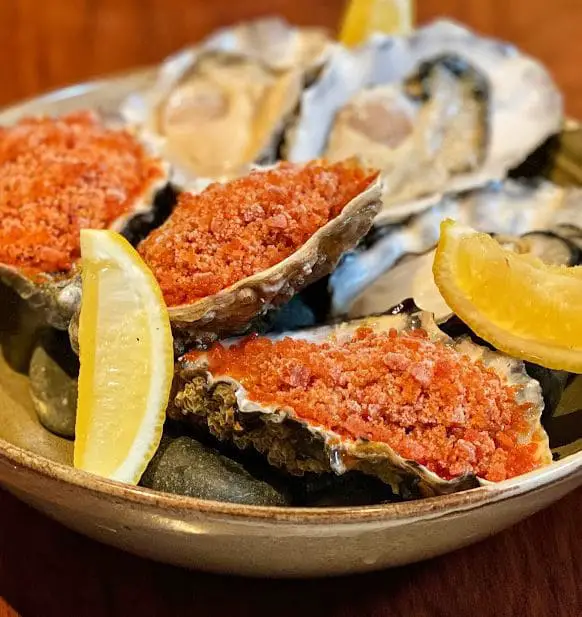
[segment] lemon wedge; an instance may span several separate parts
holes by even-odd
[[[414,0],[349,0],[342,22],[339,39],[344,45],[351,46],[362,44],[374,32],[389,34],[407,34],[412,31],[414,19]]]
[[[173,376],[173,343],[168,313],[157,281],[131,245],[120,235],[112,231],[81,230],[82,281],[82,300],[79,325],[80,368],[74,458],[74,467],[116,480],[136,485],[159,444]]]
[[[449,219],[441,223],[441,232],[433,266],[434,279],[441,294],[453,311],[479,336],[497,348],[515,357],[554,369],[582,373],[582,267],[572,267],[547,265],[537,258],[527,254],[519,254],[504,248],[490,236],[459,224]]]

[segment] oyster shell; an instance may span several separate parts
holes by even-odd
[[[42,272],[38,273],[30,272],[27,268],[7,263],[0,263],[0,280],[15,290],[33,309],[39,313],[47,324],[59,329],[66,329],[80,301],[80,277],[75,263],[67,271]],[[132,196],[131,207],[112,221],[109,228],[121,233],[131,240],[137,240],[146,230],[159,223],[168,213],[174,196],[168,188],[169,164],[157,158],[151,143],[141,142],[150,163],[156,167],[157,174],[149,176],[143,184],[140,192]],[[79,122],[89,121],[98,123],[103,121],[91,113],[80,112],[63,118],[80,118]],[[86,192],[109,189],[94,182],[87,185]],[[13,202],[15,197],[11,190],[6,190],[4,198],[9,202]],[[68,187],[59,185],[53,188],[63,194]],[[117,199],[116,187],[111,187],[112,194],[106,197]],[[67,160],[63,164],[65,170],[75,164]],[[42,180],[42,191],[47,189],[46,180]],[[115,124],[106,128],[119,129],[119,124]],[[41,120],[23,119],[23,122],[36,122]],[[4,134],[0,127],[0,140],[5,139]],[[9,223],[5,217],[4,222],[9,233]],[[45,226],[49,227],[54,223],[48,219]],[[51,164],[57,160],[54,156],[50,160]],[[79,212],[76,216],[81,219],[83,214]],[[2,178],[2,165],[0,165],[0,178]],[[11,158],[6,164],[15,163]],[[6,127],[5,132],[11,131],[10,127]],[[35,205],[27,204],[31,210]],[[44,250],[48,250],[52,247],[48,246]]]
[[[470,475],[461,475],[447,480],[415,461],[405,459],[385,442],[356,439],[299,416],[291,409],[251,400],[240,382],[227,374],[212,375],[207,354],[203,352],[190,359],[183,359],[178,365],[173,394],[168,411],[169,417],[207,427],[219,439],[230,441],[242,449],[252,447],[267,456],[270,463],[298,475],[308,472],[324,473],[331,470],[338,475],[354,469],[379,477],[392,486],[394,492],[400,492],[411,483],[418,483],[423,495],[440,494],[472,487],[485,481]],[[406,314],[402,313],[343,323],[289,334],[291,338],[320,343],[332,340],[349,340],[359,326],[365,326],[379,332],[397,331],[406,332],[419,328],[424,329],[431,341],[439,341],[451,346],[460,354],[493,370],[506,382],[519,387],[515,395],[517,402],[530,404],[520,444],[537,444],[536,461],[541,465],[551,462],[548,440],[540,421],[543,405],[540,384],[526,375],[523,363],[475,344],[467,337],[455,341],[446,336],[436,325],[428,313]],[[229,346],[234,340],[223,344]]]
[[[345,205],[339,214],[321,227],[291,255],[265,270],[244,278],[220,291],[189,303],[168,307],[169,315],[176,338],[183,344],[204,344],[226,335],[238,334],[246,331],[251,327],[253,320],[269,310],[286,302],[298,291],[329,273],[346,250],[355,246],[371,227],[372,222],[380,207],[381,181],[376,177],[364,190]],[[167,225],[179,214],[179,206],[168,220]]]
[[[298,67],[305,72],[305,78],[308,84],[314,79],[331,52],[332,44],[328,31],[324,28],[312,26],[295,27],[278,17],[266,17],[256,20],[242,23],[235,26],[221,29],[209,36],[203,44],[205,48],[224,51],[233,51],[266,63],[274,68],[282,70],[293,67]]]
[[[434,281],[432,270],[435,250],[433,249],[421,255],[406,255],[392,268],[378,278],[358,296],[351,306],[347,316],[353,318],[382,313],[397,305],[405,298],[412,298],[418,307],[433,314],[438,324],[450,317],[453,313],[441,295]],[[577,265],[580,261],[580,249],[569,240],[550,232],[531,232],[522,236],[497,236],[497,240],[507,249],[520,253],[532,254],[548,264],[570,266]]]
[[[148,91],[130,96],[122,106],[122,114],[129,122],[139,125],[147,134],[156,137],[164,154],[175,166],[173,182],[181,187],[196,177],[209,178],[231,177],[244,173],[253,162],[273,162],[284,125],[296,106],[305,83],[309,82],[325,60],[331,43],[324,30],[317,28],[296,28],[279,19],[269,18],[218,31],[196,47],[188,48],[171,57],[161,66],[157,80]]]
[[[358,249],[346,255],[330,277],[331,311],[333,315],[362,315],[363,310],[382,311],[411,295],[418,299],[419,288],[411,291],[410,286],[393,290],[400,297],[394,302],[395,296],[381,298],[384,291],[406,278],[409,284],[415,283],[408,278],[415,266],[401,264],[394,280],[392,270],[404,257],[424,254],[434,248],[439,238],[441,221],[446,218],[452,218],[480,231],[502,235],[519,236],[535,231],[546,232],[558,238],[551,246],[561,245],[560,256],[550,258],[548,240],[543,242],[546,259],[573,260],[578,258],[574,253],[575,248],[582,246],[582,189],[560,187],[548,181],[525,182],[507,180],[503,182],[494,182],[483,188],[463,194],[445,196],[434,206],[401,223],[375,227]],[[425,256],[423,261],[418,262],[419,271],[418,280],[422,285],[422,277],[432,276],[429,256]],[[446,311],[446,305],[441,305],[439,310]],[[539,253],[541,246],[539,240],[536,245]]]
[[[324,155],[331,158],[357,154],[385,172],[384,217],[396,219],[425,207],[442,193],[468,189],[505,176],[547,138],[560,130],[563,115],[561,95],[545,70],[539,63],[506,44],[480,37],[452,22],[438,21],[406,37],[376,36],[354,53],[341,48],[335,50],[320,77],[302,96],[299,115],[286,137],[287,159],[301,161]]]

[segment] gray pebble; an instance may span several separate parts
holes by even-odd
[[[252,476],[241,464],[222,455],[212,448],[208,447],[189,437],[183,436],[175,439],[165,438],[142,478],[141,485],[160,491],[217,501],[251,505],[282,506],[288,503],[286,496],[269,484]]]
[[[0,304],[0,342],[4,359],[13,370],[23,374],[27,374],[33,350],[43,330],[46,326],[41,313],[33,308],[18,296],[14,290],[0,282],[0,296],[2,300]]]
[[[70,438],[74,437],[76,413],[77,393],[78,360],[70,348],[66,333],[50,330],[45,332],[33,351],[29,369],[30,389],[31,395],[39,420],[44,427],[58,435]]]

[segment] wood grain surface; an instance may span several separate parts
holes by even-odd
[[[520,616],[531,617],[571,617],[582,615],[582,535],[581,531],[582,491],[511,529],[477,545],[425,563],[370,575],[338,580],[300,582],[254,581],[193,573],[145,561],[98,544],[66,530],[0,490],[0,617],[166,616],[284,617],[288,615],[350,617]],[[236,0],[217,2],[199,0],[0,0],[0,105],[109,72],[155,62],[176,49],[229,22],[268,13],[285,15],[294,22],[335,26],[344,5],[340,0]],[[566,94],[568,113],[582,117],[582,77],[578,59],[582,56],[582,0],[418,0],[419,22],[447,14],[486,33],[515,42],[548,65]]]
[[[343,9],[343,0],[184,0],[0,0],[0,104],[31,96],[43,91],[114,71],[155,62],[184,45],[194,41],[217,27],[239,20],[266,14],[280,14],[297,23],[323,25],[335,29]],[[577,0],[444,0],[418,0],[418,20],[422,22],[444,15],[463,21],[484,33],[513,41],[548,65],[568,97],[568,112],[582,116],[582,84],[578,60],[582,54],[582,2]]]

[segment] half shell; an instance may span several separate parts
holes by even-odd
[[[76,263],[69,272],[46,273],[34,278],[20,268],[10,264],[0,263],[0,280],[12,288],[34,309],[39,312],[46,323],[58,329],[67,329],[72,318],[80,303],[80,277]],[[131,208],[113,221],[109,227],[125,236],[131,241],[137,241],[150,229],[159,224],[168,214],[175,197],[168,187],[170,168],[168,162],[158,159],[156,163],[160,171],[159,177],[149,180],[139,195],[135,196]],[[152,143],[143,140],[142,145],[147,154],[155,158],[157,154]],[[114,129],[123,128],[115,121],[110,128]]]
[[[206,354],[202,353],[194,360],[183,360],[178,366],[174,394],[168,410],[169,417],[207,427],[218,439],[230,441],[242,449],[252,447],[267,456],[270,463],[294,474],[332,471],[338,474],[354,469],[380,477],[398,493],[411,484],[418,483],[421,492],[426,495],[447,493],[475,486],[485,481],[471,476],[460,476],[447,481],[415,461],[404,459],[386,443],[359,439],[353,440],[297,416],[294,411],[250,400],[241,384],[227,375],[214,375],[209,372]],[[523,444],[537,444],[536,459],[541,466],[552,461],[547,438],[540,421],[543,405],[540,384],[526,375],[523,363],[474,344],[467,338],[454,341],[437,328],[431,316],[426,313],[383,316],[288,334],[292,338],[318,342],[350,338],[356,329],[362,325],[384,332],[394,329],[401,332],[423,327],[431,340],[443,341],[474,362],[480,362],[497,373],[505,382],[519,387],[515,395],[517,402],[531,404],[519,442]]]
[[[301,161],[320,156],[341,157],[357,154],[385,172],[384,217],[394,219],[426,207],[427,203],[410,203],[447,192],[464,190],[504,177],[546,139],[560,130],[563,115],[561,95],[545,69],[537,62],[509,45],[481,37],[452,22],[439,21],[405,37],[374,36],[366,45],[353,52],[337,47],[319,78],[303,95],[298,118],[287,136],[286,153],[290,161]]]
[[[402,277],[384,279],[404,257],[425,254],[436,246],[439,237],[441,221],[449,217],[483,232],[513,236],[521,236],[535,231],[548,232],[562,241],[561,260],[579,259],[570,252],[577,246],[581,246],[582,231],[582,189],[563,188],[546,181],[522,182],[508,180],[504,182],[494,182],[481,189],[458,195],[449,195],[441,199],[436,205],[401,222],[376,227],[357,250],[346,255],[329,279],[332,315],[362,315],[362,303],[381,312],[410,295],[417,296],[408,286],[392,290],[399,298],[394,302],[394,296],[387,297],[385,302],[378,290],[389,291],[387,286],[400,285]],[[424,268],[419,276],[432,274],[428,261],[431,257],[425,257]],[[410,284],[410,270],[405,271],[402,262],[400,275]]]
[[[174,182],[181,187],[196,177],[211,178],[231,177],[244,173],[253,162],[273,162],[284,125],[298,103],[304,85],[310,81],[327,57],[331,43],[324,30],[317,28],[296,28],[279,19],[269,18],[218,31],[196,47],[188,48],[167,59],[160,68],[157,79],[150,90],[130,96],[122,107],[122,115],[158,140],[164,154],[175,166]]]
[[[435,283],[432,271],[435,249],[421,255],[406,255],[392,268],[378,278],[358,296],[351,306],[347,317],[354,318],[383,313],[401,302],[406,298],[412,298],[416,306],[433,314],[438,324],[447,319],[454,314],[442,297]],[[496,239],[506,248],[521,254],[529,254],[537,257],[547,264],[573,266],[579,264],[581,256],[580,249],[572,242],[551,232],[531,232],[522,236],[497,236]]]
[[[356,245],[369,230],[381,206],[381,182],[378,178],[344,207],[341,213],[315,232],[302,246],[286,259],[264,271],[243,279],[213,295],[197,300],[191,304],[168,307],[169,314],[173,329],[178,339],[184,344],[204,344],[227,335],[243,333],[251,327],[255,318],[288,301],[300,290],[328,274],[335,266],[343,253]]]

